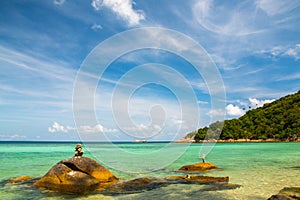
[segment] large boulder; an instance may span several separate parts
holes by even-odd
[[[111,182],[119,179],[117,178],[107,169],[94,160],[87,157],[73,157],[69,159],[61,161],[60,163],[65,165],[73,170],[83,172],[95,178],[101,183]]]
[[[213,169],[217,169],[218,167],[213,164],[209,162],[200,162],[202,163],[197,163],[190,165],[182,166],[179,170],[183,171],[194,172],[202,172]]]
[[[34,186],[40,188],[45,188],[61,192],[86,193],[98,189],[102,189],[114,183],[118,180],[110,171],[92,159],[85,157],[74,157],[67,160],[63,160],[58,163],[51,168],[43,177],[34,183]]]

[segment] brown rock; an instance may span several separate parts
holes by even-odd
[[[273,195],[269,198],[267,199],[270,200],[293,200],[293,199],[287,196],[280,194],[276,194],[278,195]]]
[[[269,198],[267,199],[270,200],[293,200],[300,199],[300,187],[286,187],[281,190],[280,190],[279,194],[273,195]]]
[[[101,165],[95,161],[89,158],[85,157],[74,157],[67,160],[61,161],[55,165],[49,170],[47,174],[40,179],[34,183],[34,186],[40,188],[46,188],[52,190],[63,192],[82,193],[86,193],[95,190],[100,187],[101,188],[106,187],[114,183],[118,180],[111,172]]]
[[[196,176],[186,175],[184,176],[168,176],[166,179],[169,181],[173,181],[181,183],[192,183],[207,184],[212,183],[225,182],[229,182],[229,177],[220,177],[202,176]]]
[[[219,168],[211,163],[207,162],[204,163],[198,163],[190,165],[187,165],[180,168],[179,170],[183,171],[196,172],[201,172],[212,169],[216,169]]]
[[[235,189],[241,187],[241,185],[229,183],[227,182],[219,182],[221,183],[210,184],[207,186],[200,189],[199,191],[213,191],[226,190]]]
[[[150,190],[170,184],[164,180],[160,179],[152,178],[138,178],[133,180],[122,182],[117,183],[105,189],[104,193],[115,194],[135,193],[140,192],[147,190]]]
[[[13,178],[9,180],[8,179],[8,183],[17,183],[27,181],[33,179],[31,177],[27,176],[21,176]]]
[[[118,180],[111,172],[94,160],[87,157],[73,157],[67,160],[64,160],[59,163],[61,163],[67,166],[72,169],[79,171],[82,171],[92,176],[97,179],[100,183],[104,183]]]

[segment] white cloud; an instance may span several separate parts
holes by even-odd
[[[24,135],[15,134],[13,135],[7,135],[1,134],[0,137],[0,139],[7,139],[5,140],[10,139],[23,139],[28,138]]]
[[[65,0],[54,0],[54,4],[59,5],[61,5],[65,3]]]
[[[129,26],[135,26],[139,24],[141,20],[143,20],[146,18],[145,17],[144,13],[140,10],[134,10],[133,6],[134,2],[131,1],[133,0],[93,0],[91,4],[94,9],[98,11],[99,10],[100,10],[102,6],[104,6],[110,9],[119,17],[123,20],[126,21]]]
[[[22,139],[26,138],[26,136],[17,134],[10,136],[10,138],[15,139]]]
[[[70,131],[77,131],[81,133],[113,133],[118,131],[117,129],[113,129],[105,128],[100,124],[94,125],[96,126],[82,125],[77,127],[67,126],[66,127],[54,121],[52,126],[48,128],[48,131],[52,133],[58,132],[62,132],[66,133]]]
[[[300,44],[296,44],[294,47],[288,48],[284,54],[284,55],[292,57],[296,60],[300,59]]]
[[[230,104],[226,106],[226,114],[230,116],[240,116],[246,113],[245,112],[242,108],[241,108],[238,106],[232,105],[234,104]]]
[[[96,31],[97,30],[99,30],[103,28],[100,24],[92,24],[94,25],[90,28]]]
[[[68,132],[68,130],[63,126],[56,122],[55,123],[54,121],[52,126],[48,128],[48,131],[52,133],[57,132]]]
[[[103,5],[103,0],[92,0],[92,4],[91,2],[92,7],[96,10],[100,10]]]
[[[124,131],[125,131],[127,135],[130,135],[131,137],[138,138],[153,138],[156,136],[161,135],[160,131],[161,132],[163,128],[159,125],[155,124],[147,125],[143,124],[139,124],[131,127],[125,127],[121,130]]]
[[[98,124],[94,126],[83,125],[85,126],[78,126],[80,127],[76,129],[80,132],[87,133],[103,133],[104,131],[104,127],[102,125]]]
[[[261,100],[254,98],[248,98],[249,102],[241,101],[237,101],[237,104],[239,105],[230,104],[226,106],[226,114],[229,116],[241,116],[245,114],[247,110],[252,109],[258,108],[263,106],[266,103],[270,103],[276,100],[274,99],[269,99]]]
[[[249,98],[249,100],[251,104],[252,108],[262,107],[265,103],[270,103],[274,101],[275,101],[275,99],[267,100],[259,100],[255,98]]]
[[[151,125],[140,124],[134,127],[125,127],[124,130],[129,131],[135,131],[133,132],[137,131],[139,132],[142,131],[159,131],[161,130],[161,126],[154,124],[155,125]]]
[[[276,46],[268,50],[263,50],[258,53],[262,53],[267,55],[271,55],[270,56],[275,58],[283,56],[294,58],[296,60],[300,59],[300,44],[296,44],[292,46]]]

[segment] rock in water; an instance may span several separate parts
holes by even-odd
[[[229,177],[220,177],[202,176],[193,176],[188,175],[184,176],[168,176],[166,179],[169,181],[174,181],[180,183],[195,183],[204,184],[217,183],[221,182],[224,183],[229,181]]]
[[[269,198],[267,199],[270,200],[293,200],[300,199],[300,187],[286,187],[281,190],[280,190],[279,194],[273,195]]]
[[[106,187],[114,183],[118,180],[110,171],[92,159],[85,157],[74,157],[67,160],[63,160],[58,163],[51,168],[43,177],[34,183],[34,186],[40,188],[45,188],[61,192],[86,193],[100,188],[101,189]]]
[[[101,183],[103,183],[115,181],[119,179],[117,178],[107,169],[94,160],[86,157],[73,157],[67,160],[64,160],[59,163],[61,163],[76,171],[81,171],[95,178]]]
[[[180,168],[179,170],[183,171],[196,172],[201,172],[212,169],[216,169],[219,168],[211,163],[207,162],[204,163],[198,163],[190,165],[187,165]]]
[[[106,194],[128,194],[142,192],[148,190],[150,190],[168,185],[169,183],[164,180],[160,179],[152,178],[139,178],[132,180],[123,182],[119,182],[106,188],[104,192]]]

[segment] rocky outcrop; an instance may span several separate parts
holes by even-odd
[[[86,193],[97,189],[101,190],[118,181],[118,179],[107,169],[92,159],[85,157],[74,157],[67,160],[61,161],[55,165],[40,179],[34,183],[34,186],[40,188],[45,188],[61,192]]]
[[[200,176],[187,175],[183,176],[168,176],[166,179],[169,181],[174,181],[178,183],[194,183],[203,184],[218,183],[220,182],[225,183],[229,182],[229,177],[218,177],[204,176]]]
[[[196,163],[191,165],[187,165],[180,168],[179,170],[183,171],[194,172],[202,172],[213,169],[217,169],[218,167],[213,164],[209,162],[204,162],[199,163]]]
[[[86,157],[79,156],[75,156],[69,159],[61,161],[55,165],[41,178],[34,183],[34,186],[38,188],[45,188],[60,192],[68,192],[80,194],[84,194],[92,191],[111,195],[136,193],[154,189],[172,184],[205,184],[209,187],[204,187],[205,191],[229,189],[233,189],[240,186],[232,184],[229,184],[229,177],[221,177],[199,176],[190,175],[176,176],[170,176],[164,179],[152,178],[139,178],[127,181],[121,181],[116,177],[107,169],[94,160]],[[184,166],[179,170],[190,171],[203,171],[218,168],[214,165],[206,162],[204,163],[197,163],[193,165]],[[11,181],[19,182],[28,177],[21,177]]]
[[[273,195],[269,198],[267,199],[270,200],[299,200],[300,198],[300,187],[286,187],[279,191],[281,192],[277,193],[279,194]]]
[[[145,178],[140,178],[134,179],[129,181],[119,182],[106,188],[103,193],[110,194],[120,194],[135,193],[150,190],[168,185],[170,183],[162,179],[153,178],[149,178],[143,177]]]

